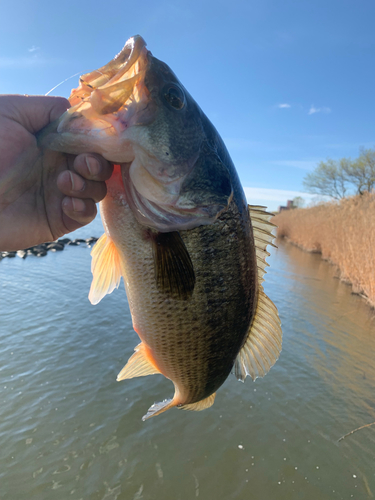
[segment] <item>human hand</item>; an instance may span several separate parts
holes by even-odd
[[[104,181],[109,179],[112,173],[113,166],[98,154],[83,154],[76,156],[39,149],[35,134],[58,117],[70,107],[69,100],[59,97],[8,95],[0,95],[0,250],[18,250],[48,241],[52,241],[92,221],[95,217],[97,212],[95,203],[102,200],[106,194],[106,186]]]

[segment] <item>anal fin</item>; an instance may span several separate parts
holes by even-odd
[[[192,411],[201,411],[206,409],[212,406],[214,402],[216,394],[217,393],[213,393],[213,394],[206,398],[202,400],[195,403],[183,405],[178,405],[177,408]]]
[[[140,343],[135,349],[135,353],[130,357],[127,363],[117,376],[117,381],[119,381],[136,377],[145,376],[160,373],[160,372],[152,363],[149,359],[144,344]]]
[[[91,253],[92,259],[91,269],[93,276],[93,278],[89,294],[89,299],[92,304],[98,304],[105,295],[110,293],[116,288],[118,288],[121,278],[121,270],[119,254],[112,240],[105,234],[103,234],[94,246]]]

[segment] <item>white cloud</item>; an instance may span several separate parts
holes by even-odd
[[[286,205],[287,201],[299,196],[305,200],[306,205],[320,201],[328,201],[330,197],[323,197],[308,193],[290,190],[286,190],[265,188],[260,188],[244,187],[244,191],[249,204],[266,206],[271,211],[276,211],[279,206]]]
[[[38,66],[46,64],[47,61],[41,58],[31,57],[0,57],[0,68],[26,68],[34,66]]]
[[[310,115],[321,112],[322,113],[327,114],[331,113],[331,109],[329,107],[325,107],[317,108],[313,105],[312,104],[308,112],[309,116]]]
[[[22,69],[47,65],[51,65],[58,64],[62,62],[62,60],[53,58],[46,58],[36,53],[23,57],[24,56],[14,57],[0,57],[0,68],[18,68]]]
[[[271,161],[270,163],[277,166],[286,167],[290,167],[297,168],[305,170],[310,170],[316,167],[320,160],[321,159],[317,159],[315,160],[285,160]]]
[[[4,56],[0,56],[0,69],[3,68],[24,69],[48,65],[52,65],[59,64],[63,62],[61,59],[50,57],[45,57],[40,51],[40,47],[33,45],[27,49],[28,54],[26,55]]]
[[[278,104],[277,107],[280,109],[286,109],[291,107],[291,105],[287,103],[280,103],[282,104]]]

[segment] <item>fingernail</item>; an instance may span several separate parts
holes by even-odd
[[[100,165],[97,159],[91,156],[86,156],[86,163],[91,176],[95,176],[99,173],[100,169]]]
[[[71,198],[67,197],[65,197],[62,202],[62,207],[64,212],[68,211],[69,210],[70,202]]]
[[[74,176],[72,172],[70,172],[71,181],[72,185],[72,191],[80,191],[84,189],[85,183],[83,179],[79,176],[75,175]]]
[[[84,204],[83,200],[76,198],[72,198],[73,210],[76,212],[83,212],[85,208],[85,204]]]

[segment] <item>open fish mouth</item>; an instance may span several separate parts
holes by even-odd
[[[38,141],[41,146],[58,151],[75,154],[87,152],[89,147],[90,151],[101,154],[110,161],[120,163],[132,161],[134,154],[130,144],[126,144],[126,130],[135,125],[145,125],[152,120],[155,113],[150,98],[149,92],[144,83],[145,74],[149,64],[148,56],[149,52],[146,48],[146,43],[142,37],[138,35],[129,39],[119,54],[103,67],[81,76],[79,82],[79,86],[71,92],[69,99],[71,106],[57,121],[46,127],[38,137]],[[95,142],[100,137],[100,147],[95,146]],[[121,145],[117,138],[122,135]],[[72,140],[72,133],[76,137]]]
[[[96,101],[98,105],[98,112],[105,113],[114,112],[110,109],[106,110],[106,103],[104,99],[106,92],[117,93],[118,97],[117,101],[123,104],[125,93],[131,95],[132,89],[131,80],[128,85],[124,85],[125,82],[135,77],[140,75],[148,51],[145,49],[146,43],[141,36],[137,35],[128,40],[119,54],[114,57],[111,61],[102,67],[89,73],[85,74],[80,77],[79,86],[73,90],[69,99],[73,107],[82,103],[83,100],[91,99],[93,106]],[[112,86],[123,82],[119,92]],[[113,97],[111,94],[111,99],[108,105],[113,106]]]

